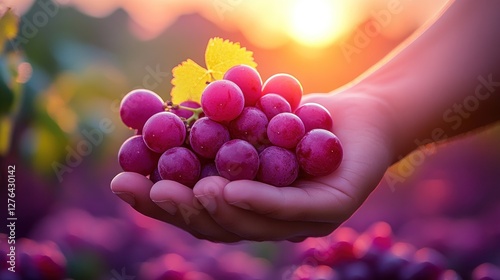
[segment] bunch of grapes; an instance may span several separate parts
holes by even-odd
[[[60,280],[65,279],[67,269],[66,264],[66,258],[55,243],[50,241],[40,242],[25,238],[17,240],[14,251],[7,242],[7,236],[4,234],[0,234],[0,279],[5,280],[22,280],[26,279],[41,280]]]
[[[142,89],[132,91],[123,98],[120,109],[121,118],[125,125],[137,130],[137,135],[131,137],[124,142],[119,151],[119,162],[123,170],[139,173],[149,177],[154,182],[164,179],[176,181],[192,188],[201,178],[216,175],[231,180],[256,180],[276,186],[289,186],[300,176],[325,176],[337,169],[341,162],[343,155],[341,141],[331,132],[333,121],[331,115],[323,106],[313,103],[307,103],[299,106],[303,92],[300,82],[289,74],[275,74],[263,83],[259,73],[252,67],[245,65],[237,65],[227,71],[222,80],[213,81],[206,86],[201,96],[201,104],[191,101],[186,101],[179,104],[166,103],[154,92]]]
[[[335,280],[339,279],[408,280],[457,280],[461,278],[455,271],[448,269],[448,261],[441,253],[430,248],[422,248],[418,249],[407,243],[393,241],[392,231],[389,225],[383,222],[379,222],[363,233],[359,234],[352,229],[345,227],[339,229],[330,236],[322,239],[311,239],[304,243],[306,250],[303,255],[303,263],[288,271],[291,280]]]

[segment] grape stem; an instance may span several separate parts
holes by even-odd
[[[179,109],[187,110],[192,112],[194,113],[198,112],[198,113],[202,112],[201,106],[200,108],[192,108],[180,105],[175,106]]]
[[[201,113],[203,113],[203,111],[201,107],[196,109],[183,106],[179,105],[178,107],[181,109],[187,110],[193,112],[193,113],[194,114],[185,121],[189,124],[194,121],[198,120]]]
[[[203,111],[201,107],[199,108],[192,108],[180,105],[174,104],[170,101],[169,101],[165,103],[165,110],[169,111],[173,109],[181,109],[193,112],[193,115],[187,119],[186,118],[186,123],[189,124],[194,121],[198,120],[201,113],[202,115]]]

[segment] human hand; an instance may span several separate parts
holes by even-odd
[[[126,194],[135,198],[134,208],[145,215],[161,220],[179,227],[199,238],[222,242],[233,242],[241,240],[284,240],[299,241],[311,236],[326,236],[353,214],[379,182],[387,168],[393,163],[394,155],[392,141],[393,137],[390,112],[383,102],[368,95],[346,90],[340,93],[305,95],[302,103],[315,102],[323,105],[331,112],[334,122],[334,132],[342,142],[344,153],[343,161],[337,170],[328,176],[299,180],[289,187],[276,187],[255,181],[242,180],[230,182],[224,178],[215,176],[202,179],[196,185],[193,190],[176,182],[164,180],[153,185],[150,181],[141,175],[132,173],[120,173],[111,184],[112,191],[121,195]]]

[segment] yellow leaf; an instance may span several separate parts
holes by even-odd
[[[201,98],[201,94],[205,87],[212,80],[207,70],[197,64],[197,63],[190,59],[188,59],[172,69],[173,76],[172,83],[173,87],[171,93],[172,102],[175,104],[181,103],[182,101],[191,100],[199,102]]]
[[[223,78],[224,73],[232,67],[241,64],[245,64],[255,68],[256,64],[254,61],[252,52],[247,50],[238,43],[234,43],[220,38],[213,38],[209,40],[205,53],[205,61],[207,70],[189,59],[183,62],[172,70],[173,76],[172,83],[173,87],[170,95],[174,104],[178,104],[183,101],[190,100],[200,102],[202,92],[207,84],[215,80],[219,80]]]
[[[9,150],[12,130],[12,122],[10,118],[6,117],[0,117],[0,146],[0,155],[4,156],[5,155],[6,155]]]
[[[18,32],[18,24],[19,20],[17,16],[15,15],[11,9],[7,9],[7,10],[0,18],[0,52],[2,51],[6,40],[11,40],[15,38]]]
[[[253,58],[253,53],[245,48],[241,47],[239,43],[233,43],[228,40],[224,40],[221,38],[211,38],[208,43],[205,54],[205,61],[208,69],[215,80],[222,79],[225,72],[235,65],[245,64],[255,68],[257,66]]]

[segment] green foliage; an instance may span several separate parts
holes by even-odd
[[[14,93],[7,85],[4,79],[2,78],[1,77],[2,75],[0,75],[0,111],[0,117],[7,115],[10,111],[13,105],[14,101]],[[0,70],[0,74],[3,72],[1,71]]]
[[[10,8],[0,17],[0,156],[5,155],[9,149],[14,125],[12,112],[15,102],[15,98],[21,87],[14,86],[15,82],[15,79],[10,70],[12,65],[9,65],[9,61],[7,56],[4,52],[7,42],[15,38],[19,29],[19,19]]]

